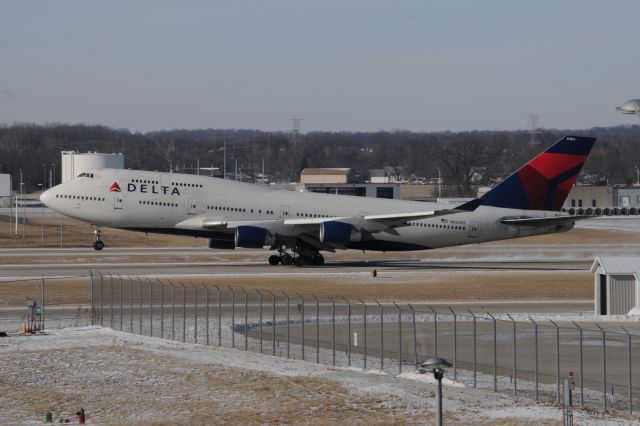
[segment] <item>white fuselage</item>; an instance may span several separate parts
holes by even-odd
[[[139,230],[139,231],[207,236],[207,230],[195,231],[176,228],[177,224],[190,218],[203,217],[225,221],[247,221],[299,219],[322,217],[341,217],[377,214],[395,214],[429,210],[451,209],[451,206],[441,204],[279,190],[268,187],[204,176],[118,169],[100,169],[85,174],[66,183],[55,186],[43,194],[42,201],[49,207],[67,216],[101,226]],[[396,234],[381,232],[370,235],[369,243],[350,245],[346,248],[373,250],[412,250],[445,247],[570,230],[572,225],[537,227],[508,226],[499,222],[500,218],[532,215],[547,217],[557,215],[547,211],[537,212],[480,206],[477,210],[413,221],[407,226],[396,228]]]

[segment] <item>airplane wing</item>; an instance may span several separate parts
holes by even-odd
[[[500,220],[500,222],[507,225],[539,227],[562,224],[572,224],[579,220],[594,218],[594,216],[577,216],[572,216],[539,217],[504,218]]]
[[[349,224],[361,230],[373,233],[386,231],[392,233],[392,229],[397,227],[408,226],[409,222],[434,217],[453,214],[462,212],[454,209],[445,209],[443,210],[416,212],[358,216],[342,217],[316,218],[294,219],[285,219],[284,225],[304,226],[315,225],[320,225],[327,222],[339,222]]]

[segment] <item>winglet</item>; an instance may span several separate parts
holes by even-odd
[[[514,209],[529,210],[541,210],[560,211],[597,138],[576,136],[566,136],[537,156],[481,197],[466,203],[456,208],[463,210],[473,210],[481,205]]]

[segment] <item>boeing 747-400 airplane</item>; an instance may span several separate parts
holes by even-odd
[[[276,190],[267,187],[210,177],[172,173],[115,169],[99,169],[80,174],[77,178],[49,189],[40,196],[46,206],[67,216],[88,222],[96,228],[95,250],[104,248],[100,226],[148,232],[187,235],[208,238],[210,248],[224,249],[268,247],[278,252],[269,257],[270,264],[323,265],[324,259],[320,252],[347,249],[382,251],[401,251],[430,249],[566,231],[571,229],[579,217],[562,214],[560,210],[596,139],[568,135],[537,156],[481,197],[453,208],[443,204]]]

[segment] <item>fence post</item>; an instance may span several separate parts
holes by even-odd
[[[210,292],[209,287],[205,287],[206,307],[206,326],[205,328],[206,332],[206,336],[205,343],[207,346],[210,344],[209,339],[209,332],[210,310]]]
[[[497,392],[497,334],[496,319],[494,316],[487,312],[487,315],[492,319],[493,331],[493,388],[494,392]]]
[[[473,319],[473,387],[476,388],[477,386],[477,325],[476,323],[477,319],[474,313],[470,310],[467,311],[472,315]]]
[[[138,287],[139,307],[139,313],[138,311],[139,317],[139,325],[138,327],[139,331],[139,335],[142,335],[142,278],[138,277]]]
[[[149,290],[150,298],[150,336],[153,337],[153,309],[154,311],[153,302],[153,283],[150,279],[149,282],[150,286]]]
[[[162,281],[158,279],[158,280],[160,287],[160,338],[163,339],[164,337],[164,285]]]
[[[316,310],[315,314],[316,316],[316,363],[319,363],[319,355],[320,347],[319,349],[320,339],[320,335],[319,308],[319,301],[317,297],[313,296],[315,300]],[[365,341],[365,361],[366,359],[366,339]],[[366,329],[366,324],[365,327]]]
[[[221,328],[222,330],[221,321],[221,309],[222,305],[221,294],[221,290],[216,284],[215,286],[216,290],[217,306],[217,324],[218,328],[217,333],[217,345],[221,347]]]
[[[104,277],[100,272],[100,325],[104,327]]]
[[[175,286],[170,280],[169,283],[171,286],[171,316],[172,320],[171,321],[172,327],[171,336],[171,340],[175,340]]]
[[[334,365],[335,367],[336,355],[336,351],[335,330],[335,302],[333,299],[329,298],[331,302],[332,306],[332,340],[331,338],[332,346],[332,365]]]
[[[232,348],[236,347],[235,346],[235,291],[230,287],[228,287],[231,293],[231,328]]]
[[[89,271],[90,275],[90,300],[91,310],[90,323],[91,325],[95,325],[95,319],[94,310],[95,306],[94,301],[94,280],[93,273],[90,269]],[[43,277],[43,287],[44,285],[44,275]],[[44,297],[43,299],[43,305],[44,303]]]
[[[602,408],[603,412],[607,412],[606,386],[606,338],[605,331],[598,324],[594,324],[601,330],[602,352]]]
[[[113,329],[113,319],[114,321],[113,312],[113,276],[109,274],[110,282],[110,328]]]
[[[272,301],[272,356],[275,356],[276,350],[276,301],[275,294],[268,290],[266,291],[271,295]]]
[[[287,331],[286,336],[287,340],[286,359],[290,358],[290,300],[288,295],[283,291],[284,292],[282,292],[286,299],[286,313]]]
[[[399,329],[398,336],[398,369],[400,375],[402,372],[402,316],[401,307],[394,302],[393,303],[396,308],[397,308],[398,312],[398,331]]]
[[[183,304],[182,315],[183,316],[182,321],[182,342],[185,343],[186,341],[186,288],[184,284],[180,283],[179,284],[181,285],[182,289],[182,300]]]
[[[255,290],[259,297],[259,351],[262,355],[263,349],[263,327],[262,323],[263,317],[263,300],[262,293],[257,289],[255,289]]]
[[[438,357],[438,333],[437,316],[437,312],[432,308],[434,307],[429,306],[429,308],[432,312],[434,321],[434,356]]]
[[[512,349],[513,355],[512,359],[513,373],[512,372],[513,380],[513,390],[514,396],[517,396],[517,342],[516,325],[516,321],[512,318],[510,314],[506,314],[512,322],[512,345],[513,343]]]
[[[198,287],[192,284],[194,288],[194,343],[197,344],[198,342]]]
[[[131,277],[132,276],[128,276],[129,284],[129,297],[130,301],[129,306],[129,310],[130,326],[129,330],[133,335],[133,288],[132,290],[133,285],[133,281]]]
[[[453,359],[454,377],[454,381],[457,380],[457,315],[454,310],[450,307],[448,307],[449,311],[452,313],[453,317]]]
[[[627,336],[627,355],[628,369],[627,367],[628,373],[628,393],[629,403],[628,408],[629,414],[633,414],[633,407],[632,384],[632,336],[630,332],[625,328],[621,326],[621,327]]]
[[[537,402],[539,398],[538,389],[539,377],[538,372],[539,374],[538,367],[538,325],[530,316],[529,319],[534,325],[534,357],[535,361],[534,374],[535,387],[534,391],[535,399]]]
[[[583,366],[583,330],[576,322],[572,322],[579,331],[579,353],[580,387],[580,406],[584,408],[584,389]]]
[[[45,281],[44,274],[42,278],[41,289],[41,331],[44,331],[45,327]]]
[[[241,289],[244,294],[244,350],[247,351],[248,349],[248,294],[246,290],[247,289],[242,288]]]
[[[408,304],[409,307],[412,313],[413,335],[414,357],[416,369],[418,367],[419,363],[418,359],[417,342],[416,322],[415,319],[415,311],[412,305]]]
[[[560,339],[559,332],[560,328],[558,326],[553,320],[549,320],[554,326],[556,330],[556,404],[560,404],[561,399],[560,392],[560,346],[559,337]]]
[[[121,332],[123,329],[123,299],[122,282],[122,278],[119,274],[118,276],[119,282],[119,303],[120,307],[119,308],[120,322],[120,326],[119,328]]]
[[[347,303],[347,307],[348,309],[347,313],[348,319],[347,317],[348,322],[347,337],[347,350],[348,362],[348,366],[351,366],[351,362],[352,342],[351,319],[351,305],[349,300],[345,299]]]
[[[383,371],[384,369],[384,308],[382,304],[380,304],[376,299],[375,302],[379,307],[380,311],[380,370]]]
[[[305,303],[304,298],[302,295],[298,294],[296,295],[300,298],[299,311],[301,315],[301,338],[302,342],[301,351],[301,357],[304,362],[305,358]]]

